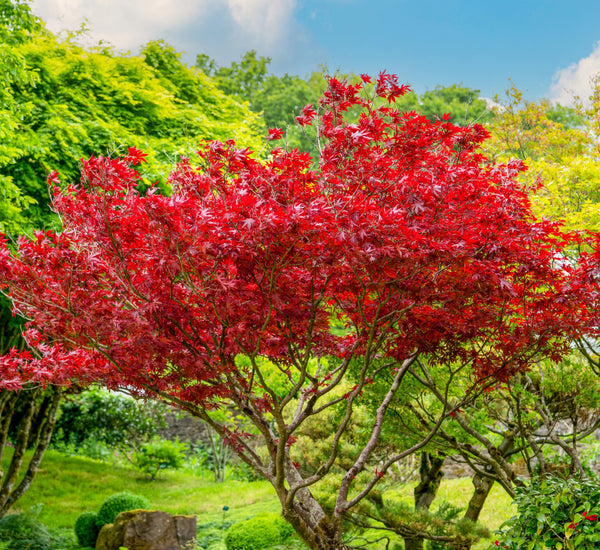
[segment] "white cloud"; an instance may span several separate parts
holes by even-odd
[[[316,66],[316,49],[312,40],[295,18],[299,0],[32,0],[32,11],[45,21],[48,28],[55,33],[65,30],[77,31],[85,21],[88,32],[78,39],[88,44],[95,44],[101,40],[112,44],[119,50],[137,51],[139,47],[151,40],[163,38],[178,51],[185,52],[184,59],[191,63],[197,53],[206,53],[212,57],[222,66],[239,59],[248,50],[255,49],[259,55],[272,57],[272,70],[282,70],[302,72],[307,65]]]
[[[32,0],[32,10],[44,20],[51,31],[56,32],[63,30],[78,30],[85,20],[89,30],[89,39],[95,41],[102,40],[110,42],[120,49],[132,49],[152,39],[160,38],[163,32],[186,22],[189,18],[201,15],[215,0]]]
[[[296,7],[296,0],[226,0],[232,18],[241,30],[246,34],[261,48],[273,54],[278,43],[281,44],[290,34],[291,28],[294,24],[294,11]]]
[[[252,48],[275,54],[287,41],[295,24],[294,16],[297,0],[32,0],[33,11],[43,19],[51,31],[78,30],[86,20],[91,40],[101,39],[111,43],[120,49],[132,49],[150,40],[163,37],[166,31],[174,31],[205,15],[219,14],[226,19],[221,21],[223,28],[237,28],[236,37],[226,37],[236,39],[241,43],[250,43]]]
[[[550,99],[563,105],[574,105],[576,96],[585,104],[588,104],[592,91],[592,81],[600,72],[600,42],[598,42],[590,55],[567,67],[556,72],[553,78],[553,82],[550,91]]]

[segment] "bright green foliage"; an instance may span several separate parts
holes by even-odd
[[[74,529],[77,540],[80,546],[85,547],[95,547],[96,542],[99,532],[99,528],[97,522],[97,514],[92,511],[84,511],[77,519],[75,523]]]
[[[504,104],[488,127],[493,137],[485,143],[486,154],[497,160],[504,161],[515,157],[523,160],[529,169],[518,177],[531,192],[533,211],[538,217],[564,221],[567,230],[598,230],[600,226],[600,160],[598,153],[594,113],[586,113],[558,105],[554,106],[544,100],[536,104],[525,101],[520,91],[513,87],[507,91]]]
[[[295,123],[295,117],[299,115],[302,108],[308,104],[316,104],[326,86],[326,80],[322,71],[315,71],[306,78],[287,74],[280,76],[268,73],[268,69],[271,59],[267,57],[257,57],[256,51],[250,49],[239,62],[234,62],[228,67],[217,67],[214,61],[204,54],[198,55],[196,66],[213,79],[219,88],[227,94],[248,102],[253,112],[262,114],[266,128],[283,128],[286,132],[286,142],[288,146],[315,153],[314,144]]]
[[[293,534],[293,529],[279,514],[273,513],[265,513],[235,524],[228,529],[224,539],[228,550],[259,550],[281,544]]]
[[[564,220],[567,229],[584,229],[596,231],[600,230],[600,168],[599,159],[592,156],[576,155],[564,158],[559,162],[548,162],[544,160],[529,161],[529,176],[539,176],[545,185],[532,198],[533,207],[534,211],[538,216]]]
[[[20,156],[20,147],[14,136],[19,130],[22,118],[30,111],[29,105],[20,105],[13,94],[13,88],[31,87],[35,86],[37,81],[36,74],[28,69],[26,61],[19,51],[18,45],[11,45],[8,40],[0,43],[0,231],[8,233],[21,231],[29,225],[24,212],[35,200],[23,194],[11,176],[5,173],[6,169]],[[0,21],[4,20],[7,7],[4,3],[0,10]],[[0,33],[6,34],[8,30],[0,24]]]
[[[550,478],[545,480],[534,482],[525,489],[520,489],[515,500],[517,507],[517,515],[505,523],[500,530],[498,543],[492,546],[513,550],[543,550],[549,548],[560,550],[591,550],[600,547],[600,525],[597,520],[600,509],[600,487],[597,480],[586,480]]]
[[[42,21],[31,13],[28,0],[15,0],[9,1],[5,0],[0,3],[0,41],[4,44],[17,44],[25,41],[34,34],[43,31],[44,27]]]
[[[526,101],[520,91],[513,86],[506,92],[506,99],[500,104],[500,97],[495,98],[500,106],[495,109],[496,115],[487,126],[493,137],[484,144],[486,154],[496,160],[507,160],[511,158],[519,158],[529,164],[531,160],[543,159],[549,162],[561,162],[564,158],[585,153],[589,148],[589,134],[570,123],[565,125],[560,111],[546,100],[536,103]]]
[[[233,98],[225,95],[201,72],[182,63],[180,55],[164,42],[152,42],[145,47],[140,56],[117,53],[106,47],[87,49],[78,45],[76,35],[60,39],[44,29],[25,3],[3,3],[0,13],[0,35],[12,35],[15,28],[21,29],[14,38],[0,43],[0,202],[0,229],[16,232],[28,225],[22,214],[28,207],[27,220],[31,226],[48,225],[52,218],[47,209],[46,177],[51,170],[57,170],[65,183],[79,181],[79,160],[94,155],[117,155],[133,145],[149,154],[142,171],[146,182],[167,183],[161,177],[179,156],[193,154],[202,140],[235,138],[239,142],[254,149],[262,148],[263,125],[260,118]]]
[[[161,471],[167,469],[177,469],[184,465],[185,458],[185,454],[188,448],[187,444],[160,438],[155,438],[134,454],[133,459],[134,466],[153,481]]]
[[[123,492],[112,495],[105,500],[98,512],[96,522],[99,529],[106,524],[113,523],[116,518],[121,512],[140,509],[148,509],[150,505],[148,500],[144,497],[127,492]]]

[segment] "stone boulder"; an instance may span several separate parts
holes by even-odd
[[[134,510],[120,513],[113,524],[104,525],[99,533],[96,545],[96,550],[118,550],[123,547],[132,550],[190,550],[194,547],[197,529],[196,516],[176,516],[160,511]]]

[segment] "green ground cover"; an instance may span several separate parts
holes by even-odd
[[[165,472],[155,481],[149,481],[135,470],[82,457],[73,457],[49,450],[43,460],[42,466],[31,488],[19,502],[13,511],[21,511],[41,502],[45,506],[40,518],[50,528],[72,527],[78,516],[85,510],[96,511],[107,497],[118,492],[127,491],[144,496],[151,502],[154,508],[175,514],[197,514],[200,522],[222,519],[224,506],[228,506],[227,519],[233,522],[259,512],[277,510],[277,505],[272,488],[265,482],[228,481],[218,484],[201,477],[181,472]]]
[[[148,481],[133,469],[81,457],[73,457],[49,450],[44,459],[41,468],[31,488],[14,509],[14,512],[24,511],[40,503],[44,506],[39,519],[50,528],[64,533],[71,532],[77,517],[85,510],[97,511],[104,500],[114,493],[127,491],[144,496],[152,503],[153,508],[176,514],[194,514],[198,516],[199,534],[199,543],[204,540],[210,550],[216,550],[225,546],[209,542],[217,538],[220,527],[265,512],[276,512],[280,509],[273,490],[266,481],[244,481],[230,480],[218,484],[206,477],[182,471],[164,472],[156,481]],[[510,499],[499,487],[495,487],[484,508],[481,519],[491,530],[497,529],[501,523],[510,517],[512,510]],[[444,480],[437,499],[459,506],[464,506],[466,497],[472,492],[470,478]],[[405,499],[410,502],[412,487],[406,486],[390,492],[390,498]],[[489,546],[489,541],[480,541],[473,550],[481,550]]]

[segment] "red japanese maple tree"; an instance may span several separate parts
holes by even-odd
[[[17,387],[26,378],[64,384],[100,382],[112,388],[125,386],[174,404],[205,420],[231,444],[240,457],[275,487],[285,517],[312,549],[341,548],[343,515],[364,498],[393,463],[425,445],[429,437],[374,464],[374,451],[387,418],[385,413],[400,391],[416,359],[470,368],[474,384],[487,377],[508,377],[544,354],[560,355],[575,323],[577,304],[569,285],[570,271],[560,256],[569,239],[553,224],[534,221],[526,193],[514,179],[522,164],[492,165],[477,150],[488,133],[478,125],[462,128],[443,120],[433,123],[415,113],[404,114],[392,108],[393,100],[408,89],[383,72],[372,85],[368,76],[356,85],[332,79],[318,106],[305,108],[297,122],[314,128],[322,155],[316,164],[304,153],[279,147],[263,162],[231,142],[205,144],[199,153],[199,164],[182,161],[170,176],[171,195],[139,191],[135,166],[144,156],[133,147],[124,159],[93,158],[83,163],[81,183],[53,190],[53,206],[63,221],[63,231],[21,239],[13,252],[6,242],[0,251],[0,284],[13,300],[16,312],[28,318],[29,353],[13,352],[0,360],[3,387]],[[316,472],[304,472],[294,461],[294,437],[308,420],[335,409],[338,413],[329,457]],[[367,399],[375,411],[366,442],[349,466],[342,468],[336,458],[357,406]],[[212,410],[231,402],[254,427],[268,451],[266,458],[256,451],[244,434],[215,420]],[[335,469],[338,474],[334,508],[326,508],[308,489]],[[281,140],[284,133],[277,129],[269,132],[270,140]],[[436,427],[452,412],[444,410]]]

